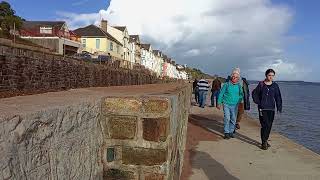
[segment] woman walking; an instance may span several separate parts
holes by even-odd
[[[243,96],[243,91],[241,86],[239,82],[240,76],[240,70],[239,68],[235,68],[232,72],[230,81],[226,82],[223,86],[220,92],[218,100],[218,109],[221,109],[221,104],[223,104],[224,116],[224,132],[225,136],[223,137],[226,139],[234,138],[234,135],[233,135],[235,128],[236,121],[237,117],[238,105],[242,100]]]
[[[275,105],[276,107],[278,112],[282,113],[282,99],[280,89],[277,83],[273,82],[273,80],[275,75],[275,71],[272,69],[268,69],[265,73],[266,78],[265,79],[265,80],[259,83],[252,93],[252,96],[254,101],[258,106],[260,125],[261,123],[261,140],[262,142],[261,147],[263,150],[267,150],[270,145],[268,141],[272,126],[275,115]]]

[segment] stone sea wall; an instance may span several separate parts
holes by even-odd
[[[94,96],[89,92],[93,96],[78,102],[66,105],[62,104],[39,109],[38,111],[23,113],[14,113],[0,116],[0,179],[90,179],[94,180],[98,179],[116,180],[120,179],[145,180],[176,180],[180,177],[186,140],[186,132],[190,103],[191,87],[186,84],[173,90],[155,94],[135,95],[104,95]],[[43,94],[37,98],[50,100],[51,96]],[[64,92],[59,92],[58,97],[62,96]],[[15,108],[9,106],[9,110]],[[5,103],[4,99],[0,104]],[[21,102],[17,100],[13,102]]]
[[[132,85],[150,84],[164,82],[153,73],[138,64],[129,69],[122,66],[122,61],[111,61],[101,65],[74,59],[53,54],[35,47],[25,46],[30,48],[12,47],[0,41],[0,97],[9,97],[22,94],[33,94],[54,91],[58,91],[75,88],[98,87]]]

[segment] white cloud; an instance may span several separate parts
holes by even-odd
[[[89,2],[89,0],[82,0],[72,3],[72,6],[80,6],[85,4]]]
[[[281,59],[274,59],[276,60],[266,61],[256,68],[250,69],[248,71],[254,78],[256,80],[260,80],[264,78],[264,74],[267,69],[274,69],[276,72],[276,79],[285,80],[300,80],[298,79],[310,80],[308,76],[312,72],[310,68],[311,67],[307,67],[303,64],[288,61]]]
[[[297,72],[301,72],[299,66],[294,61],[277,61],[277,59],[283,59],[285,40],[287,39],[286,34],[293,18],[293,14],[289,7],[277,5],[268,0],[202,0],[198,2],[193,0],[111,0],[109,8],[96,13],[88,14],[60,14],[74,27],[85,25],[92,23],[98,24],[101,18],[107,19],[111,25],[127,25],[130,34],[142,34],[143,40],[151,42],[156,48],[160,48],[176,59],[179,63],[192,65],[213,74],[227,75],[232,67],[239,66],[247,77],[253,79],[262,71],[261,67],[274,67],[278,69],[279,77],[283,77],[289,79],[302,78],[302,76],[293,76]]]
[[[107,10],[102,9],[97,13],[88,13],[80,14],[69,12],[60,12],[62,11],[57,12],[58,17],[57,20],[63,20],[67,22],[70,29],[75,29],[84,26],[92,24],[96,24],[96,25],[100,24],[101,18],[102,20],[105,16],[106,18]]]
[[[192,49],[188,51],[185,53],[185,56],[196,56],[200,54],[200,50],[198,49]]]

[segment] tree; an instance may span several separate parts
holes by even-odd
[[[18,30],[22,27],[23,19],[20,17],[15,15],[15,11],[11,8],[11,6],[8,2],[2,1],[0,4],[0,26],[2,34],[3,32],[8,34],[15,24],[16,29]]]

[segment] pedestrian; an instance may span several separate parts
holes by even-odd
[[[230,81],[226,82],[223,86],[219,95],[218,102],[218,109],[221,109],[221,105],[223,104],[224,116],[224,138],[227,139],[234,138],[234,133],[236,121],[237,117],[238,105],[242,100],[243,96],[243,92],[241,86],[239,82],[240,76],[240,70],[239,68],[235,68],[232,72]]]
[[[197,84],[198,85],[199,93],[199,107],[204,108],[206,103],[207,94],[209,89],[209,83],[208,81],[203,78],[205,77],[201,78]]]
[[[245,111],[246,110],[250,110],[250,96],[249,83],[246,78],[242,77],[241,76],[239,82],[242,88],[243,92],[243,98],[241,102],[239,103],[238,108],[237,118],[236,122],[236,126],[235,130],[238,129],[240,129],[240,123],[242,119],[243,115]],[[228,75],[227,81],[229,81],[231,77],[229,76]],[[239,70],[240,72],[240,69]]]
[[[272,69],[268,69],[265,73],[266,77],[264,81],[259,82],[259,83],[252,93],[252,97],[254,101],[258,106],[260,125],[261,123],[261,149],[266,150],[271,146],[268,142],[269,137],[274,119],[275,115],[275,108],[276,106],[278,112],[282,114],[282,99],[280,89],[277,83],[273,82],[275,75],[275,71]]]
[[[220,92],[221,86],[221,81],[217,78],[213,81],[211,91],[211,107],[215,107],[216,106],[217,108],[218,104],[218,97]]]
[[[250,110],[250,96],[249,83],[246,79],[246,78],[241,77],[240,80],[240,84],[242,88],[243,94],[243,98],[241,102],[239,103],[237,117],[236,125],[236,129],[240,129],[240,123],[242,119],[243,115],[245,111],[246,110]]]
[[[195,97],[195,101],[197,105],[199,102],[199,92],[198,85],[198,81],[196,78],[193,83],[193,92]]]

